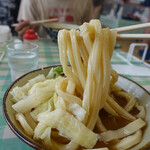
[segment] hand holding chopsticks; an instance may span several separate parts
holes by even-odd
[[[117,30],[117,33],[129,31],[141,29],[148,28],[150,28],[150,22],[146,23],[145,23],[134,25],[122,27],[111,29],[112,30]],[[134,39],[148,39],[150,38],[150,34],[119,34],[118,33],[117,38]],[[39,20],[35,21],[31,21],[30,23],[31,25],[36,24],[40,24],[52,22],[58,21],[58,18],[52,18],[54,19]],[[19,24],[12,24],[12,27],[15,27]]]

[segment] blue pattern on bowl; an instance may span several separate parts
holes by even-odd
[[[56,29],[43,27],[47,33],[54,42],[57,42],[57,37],[59,29]]]

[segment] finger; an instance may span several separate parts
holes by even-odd
[[[18,31],[18,35],[21,36],[24,34],[27,29],[30,29],[30,26],[25,26],[27,27],[21,28],[23,29]]]
[[[26,21],[22,19],[18,22],[23,22]]]
[[[18,31],[23,29],[21,28],[23,28],[30,25],[30,21],[24,21],[22,22],[18,22],[20,23],[16,26],[15,31],[18,32],[20,32]]]

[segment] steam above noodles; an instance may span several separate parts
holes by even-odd
[[[65,150],[85,149],[100,148],[100,150],[115,149],[121,150],[131,148],[140,142],[142,138],[142,129],[146,124],[144,120],[145,116],[145,111],[143,107],[139,105],[135,97],[131,94],[124,91],[116,85],[118,78],[117,72],[111,69],[110,62],[116,41],[116,31],[106,28],[102,29],[99,20],[91,20],[91,21],[80,26],[79,30],[71,29],[70,31],[64,29],[58,32],[58,40],[60,60],[65,77],[58,77],[55,79],[47,79],[44,77],[37,77],[22,87],[15,88],[11,93],[16,103],[12,106],[16,112],[16,118],[21,124],[27,134],[36,140],[40,140],[43,144],[52,149]],[[117,127],[109,127],[106,120],[112,119],[112,126],[114,125]],[[124,120],[123,125],[118,125],[116,120]],[[124,99],[124,104],[121,104],[120,100]],[[38,99],[38,103],[35,102],[34,97]],[[21,91],[20,97],[15,93],[20,93]],[[25,127],[23,124],[22,120],[24,120]],[[25,108],[25,103],[28,103]]]

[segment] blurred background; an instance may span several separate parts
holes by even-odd
[[[150,1],[148,0],[106,0],[103,2],[102,9],[101,7],[99,18],[102,24],[107,27],[114,28],[132,25],[148,22],[150,21]],[[124,39],[120,40],[117,40],[117,42],[121,47],[123,51],[128,52],[130,44],[133,43],[147,43],[150,47],[150,41],[149,39],[143,40],[137,40],[133,39],[131,40]],[[142,29],[138,30],[126,32],[127,33],[150,33],[149,29]],[[143,48],[139,48],[138,46],[138,50],[134,52],[134,56],[135,55],[140,58]],[[150,56],[150,50],[148,50],[147,57],[148,62],[149,62]]]
[[[91,18],[96,18],[100,19],[101,22],[104,27],[115,28],[123,26],[127,26],[141,23],[145,22],[149,22],[150,18],[150,0],[91,0],[93,5],[93,14]],[[13,36],[17,36],[18,35],[14,27],[10,26],[14,23],[20,22],[19,21],[18,17],[19,9],[21,4],[21,0],[0,0],[0,25],[8,25],[10,28]],[[128,51],[130,43],[137,42],[145,42],[149,44],[150,42],[149,40],[144,40],[146,41],[140,40],[118,40],[119,43],[124,51]],[[147,30],[141,29],[143,30],[139,30],[128,32],[131,33],[149,33],[149,30]]]
[[[150,1],[146,0],[93,0],[94,11],[96,12],[92,12],[96,14],[94,16],[96,19],[96,17],[100,19],[102,24],[111,28],[114,28],[120,26],[124,26],[132,24],[135,24],[143,22],[148,22],[150,17],[149,14]],[[11,24],[18,22],[17,19],[18,14],[21,1],[22,0],[0,0],[0,25],[9,25],[12,30],[13,34],[15,34],[14,28],[11,27]],[[141,32],[143,31],[138,31]]]
[[[8,25],[11,29],[13,35],[16,35],[16,33],[14,29],[14,28],[11,27],[11,23],[12,24],[17,22],[17,18],[19,9],[20,3],[21,0],[0,0],[0,25]]]

